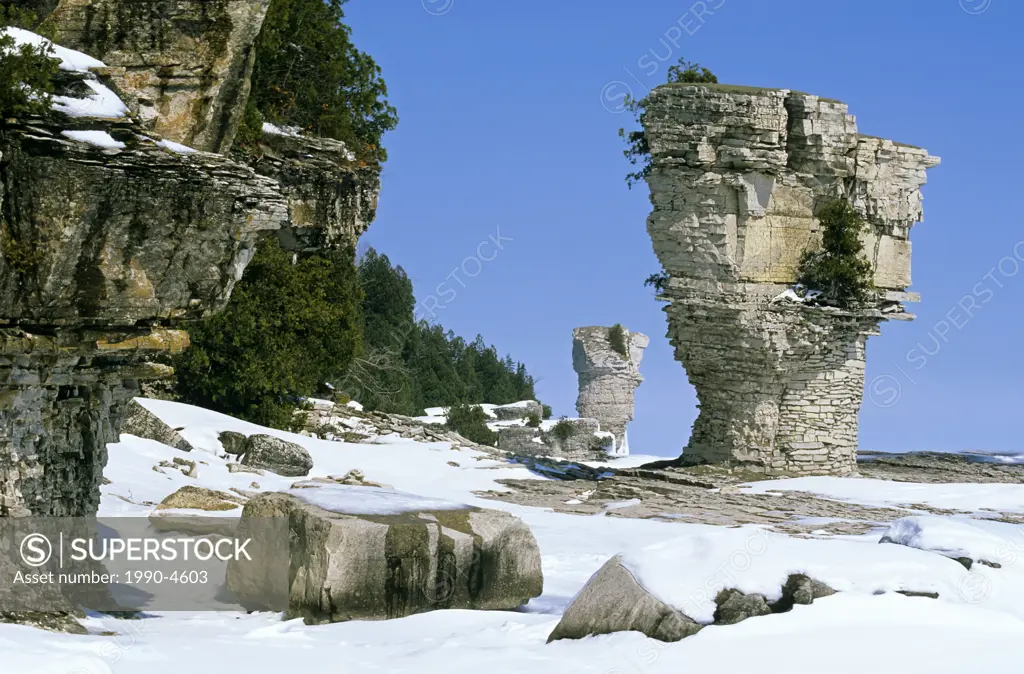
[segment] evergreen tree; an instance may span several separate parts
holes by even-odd
[[[42,115],[50,112],[51,98],[54,86],[53,79],[59,72],[59,61],[52,57],[52,46],[16,45],[14,38],[4,33],[0,33],[0,119],[28,115]],[[0,28],[31,26],[34,22],[34,14],[14,7],[0,7]]]
[[[263,119],[282,126],[295,126],[310,134],[340,139],[363,161],[383,161],[387,156],[381,145],[382,136],[397,125],[396,111],[387,101],[387,90],[379,68],[371,57],[351,44],[351,29],[344,23],[343,0],[273,0],[255,45],[255,61],[249,107],[239,137],[240,146],[258,138]]]
[[[224,311],[207,318],[189,330],[192,346],[175,362],[180,396],[184,401],[231,414],[256,423],[283,428],[290,427],[300,397],[312,395],[320,384],[345,371],[360,345],[362,323],[361,312],[362,295],[350,250],[302,257],[293,263],[293,255],[281,249],[274,238],[262,241]]]
[[[643,126],[647,102],[646,98],[640,99],[627,98],[626,104],[633,113],[640,129],[628,132],[624,128],[619,128],[619,136],[625,140],[628,146],[622,153],[638,169],[627,174],[627,184],[630,188],[638,182],[646,181],[651,169],[650,147]],[[710,70],[699,65],[680,58],[677,63],[668,68],[667,83],[712,84],[719,82],[717,78]]]
[[[865,226],[863,219],[846,199],[836,199],[825,205],[817,215],[824,231],[821,250],[806,251],[800,260],[798,281],[809,289],[821,291],[825,298],[844,308],[850,308],[868,301],[873,285],[871,263],[864,257],[860,234]]]

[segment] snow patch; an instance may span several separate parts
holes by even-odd
[[[471,507],[467,505],[383,488],[363,486],[333,485],[309,481],[295,483],[287,492],[305,503],[336,513],[358,515],[392,515],[410,512],[441,510],[465,510]]]
[[[65,130],[60,134],[74,141],[81,142],[105,149],[123,149],[127,146],[122,142],[116,140],[108,133],[104,131],[81,131]]]
[[[177,154],[194,154],[198,152],[196,149],[175,142],[170,140],[165,139],[157,142],[157,145],[165,148]]]

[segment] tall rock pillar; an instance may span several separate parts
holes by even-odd
[[[910,228],[923,217],[920,187],[926,182],[925,172],[940,161],[923,149],[858,134],[855,120],[841,102],[786,90],[678,83],[658,87],[648,97],[644,126],[653,161],[648,181],[653,209],[646,226],[667,277],[659,296],[666,304],[669,338],[697,393],[700,411],[684,456],[737,463],[761,472],[849,474],[855,467],[858,413],[863,395],[866,340],[884,319],[911,319],[900,303],[917,299],[905,290],[910,284]],[[870,225],[862,237],[878,291],[877,303],[852,312],[779,298],[795,281],[802,252],[820,247],[821,229],[815,213],[837,196],[848,198]]]
[[[641,333],[632,333],[619,326],[612,328],[597,326],[577,328],[573,330],[573,366],[579,377],[579,393],[576,406],[581,417],[597,419],[602,430],[614,434],[616,450],[623,447],[627,423],[634,418],[634,391],[644,379],[638,372],[644,349],[649,345],[649,338]],[[620,329],[621,342],[617,344],[612,332]]]

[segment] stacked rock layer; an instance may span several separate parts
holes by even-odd
[[[643,379],[638,370],[645,349],[649,344],[649,337],[641,333],[630,333],[622,327],[624,353],[620,353],[612,344],[611,333],[613,328],[590,326],[573,329],[573,366],[579,378],[579,390],[576,408],[581,417],[595,419],[599,422],[601,430],[614,434],[616,450],[624,445],[626,426],[634,417],[634,392]]]
[[[669,84],[654,90],[648,98],[644,126],[653,162],[648,180],[653,208],[646,225],[655,251],[668,277],[660,296],[667,304],[668,336],[698,395],[700,412],[684,454],[706,460],[736,462],[759,472],[848,474],[854,469],[857,440],[857,419],[863,393],[866,339],[885,318],[910,318],[899,303],[915,297],[902,291],[911,283],[909,229],[922,218],[921,186],[926,182],[925,170],[939,163],[926,150],[858,134],[855,121],[841,102],[792,91],[716,85]],[[846,196],[871,225],[862,237],[878,291],[878,304],[849,312],[776,299],[795,282],[800,255],[821,245],[821,229],[815,214],[828,200]]]

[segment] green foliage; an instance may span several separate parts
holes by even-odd
[[[626,335],[625,330],[622,325],[617,323],[613,325],[609,332],[609,342],[612,350],[628,360],[629,352],[626,342]]]
[[[50,111],[54,83],[53,79],[59,71],[59,62],[50,56],[52,49],[46,46],[16,45],[14,38],[5,34],[0,34],[0,118],[42,115]],[[0,28],[11,26],[25,26],[34,24],[34,14],[14,7],[0,7]]]
[[[560,442],[566,442],[576,434],[576,426],[564,416],[555,423],[550,432],[553,437]]]
[[[825,205],[818,214],[823,231],[821,250],[805,251],[800,260],[798,281],[809,289],[821,291],[826,299],[843,308],[848,308],[867,302],[873,288],[871,263],[863,256],[863,247],[859,235],[865,226],[864,220],[846,199],[836,199]]]
[[[542,421],[540,416],[535,413],[530,413],[527,418],[525,426],[533,428],[540,428]]]
[[[359,277],[364,293],[363,307],[364,327],[363,349],[338,385],[369,409],[413,415],[421,413],[424,407],[453,405],[465,401],[503,404],[535,398],[534,381],[523,364],[514,362],[509,356],[500,357],[495,347],[487,345],[480,336],[470,343],[439,326],[415,320],[415,300],[411,281],[401,267],[393,265],[387,256],[370,249],[359,262]]]
[[[396,109],[387,102],[387,91],[380,69],[370,56],[356,48],[351,41],[351,29],[343,23],[344,13],[342,7],[346,0],[272,0],[262,29],[255,46],[256,53],[251,98],[254,108],[268,121],[278,125],[299,127],[306,133],[343,140],[362,161],[383,161],[387,156],[381,145],[382,136],[397,125]],[[259,132],[255,115],[248,115],[242,132],[243,140]]]
[[[298,398],[311,395],[319,384],[346,369],[360,345],[362,296],[351,250],[301,257],[296,261],[271,238],[261,243],[225,310],[202,321],[190,330],[192,345],[176,362],[179,392],[185,402],[215,409],[256,423],[283,428],[291,427]]]
[[[657,272],[647,277],[644,282],[644,287],[653,287],[658,294],[663,293],[671,277],[667,272]]]
[[[544,404],[542,405],[543,419],[547,420],[551,418],[553,411],[550,405]]]
[[[627,132],[624,128],[619,128],[619,135],[627,144],[627,149],[623,151],[624,156],[638,169],[627,174],[626,181],[630,189],[635,184],[646,180],[650,173],[652,164],[649,145],[643,125],[646,112],[647,99],[634,99],[629,97],[625,103],[634,114],[639,129]],[[717,83],[718,79],[712,72],[696,63],[691,63],[680,57],[677,63],[668,68],[667,83]]]
[[[480,406],[461,403],[446,408],[447,421],[446,428],[454,431],[466,438],[479,444],[494,446],[497,441],[497,434],[487,427],[487,415]]]

